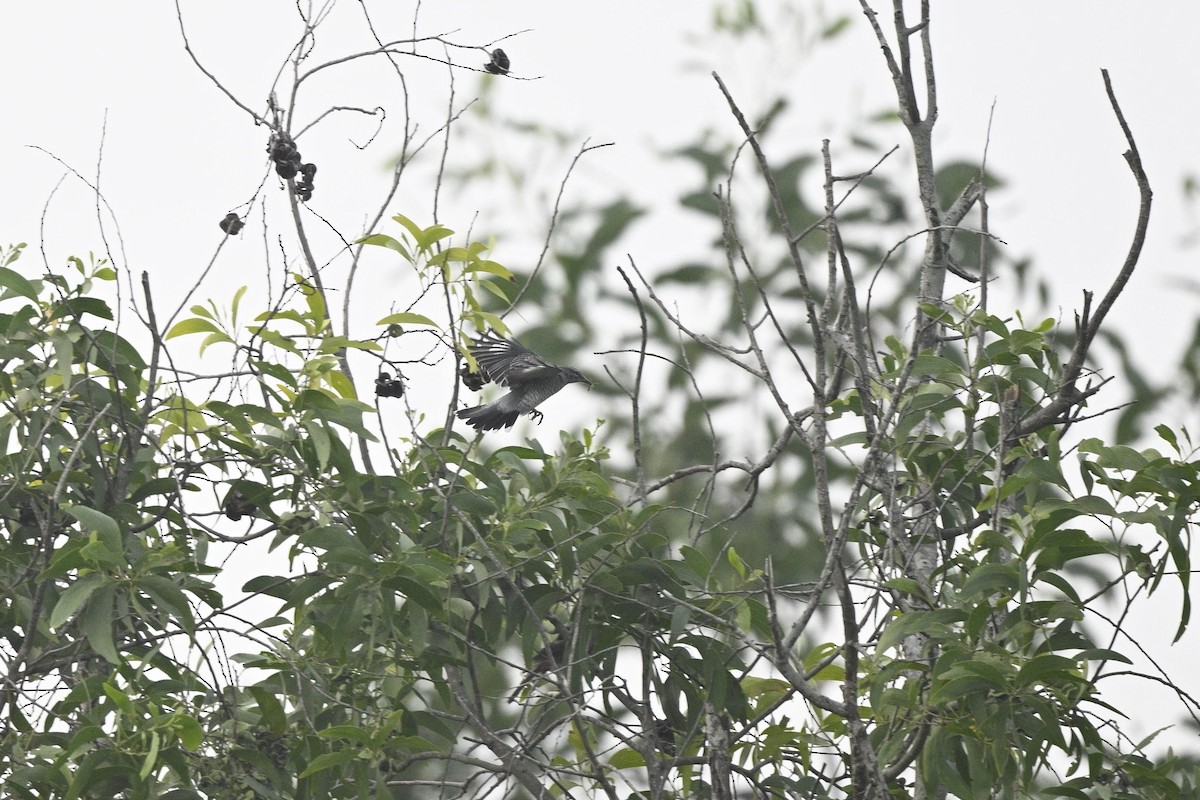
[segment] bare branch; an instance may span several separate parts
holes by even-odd
[[[1125,288],[1140,258],[1150,217],[1153,193],[1143,166],[1135,139],[1119,105],[1107,70],[1101,70],[1109,101],[1129,148],[1123,155],[1134,177],[1139,195],[1139,210],[1134,233],[1122,266],[1093,315],[1089,315],[1091,292],[1085,292],[1084,310],[1077,322],[1077,339],[1070,359],[1063,368],[1062,385],[1052,401],[1023,419],[1013,430],[1013,437],[1024,436],[1054,423],[1092,392],[1080,392],[1076,385],[1090,350],[1091,345],[1109,311]]]

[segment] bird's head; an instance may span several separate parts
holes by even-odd
[[[560,369],[562,377],[565,383],[569,383],[580,382],[588,384],[590,387],[591,383],[578,369],[571,367],[564,367]]]

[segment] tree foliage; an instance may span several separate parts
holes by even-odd
[[[979,164],[934,159],[935,89],[928,3],[913,20],[897,1],[889,31],[863,2],[898,98],[892,120],[909,133],[916,181],[902,184],[880,168],[893,155],[864,132],[840,170],[828,147],[777,161],[763,147],[785,103],[752,120],[717,74],[713,93],[730,113],[730,136],[682,146],[676,156],[701,168],[701,187],[679,201],[715,226],[712,257],[652,271],[627,258],[615,279],[597,266],[643,212],[627,200],[562,211],[576,238],[525,274],[492,260],[488,245],[395,204],[395,190],[428,140],[407,134],[381,213],[328,263],[313,251],[321,186],[305,160],[298,76],[290,104],[253,119],[272,130],[270,174],[283,183],[298,265],[277,268],[270,291],[247,288],[160,319],[148,276],[138,285],[136,336],[120,324],[111,298],[123,270],[99,257],[38,275],[17,245],[0,256],[1,587],[0,780],[11,797],[825,797],[1174,797],[1194,795],[1193,762],[1128,737],[1121,718],[1139,711],[1107,691],[1113,676],[1149,676],[1125,620],[1134,603],[1168,587],[1179,594],[1175,640],[1191,625],[1189,540],[1200,490],[1200,462],[1186,433],[1159,424],[1155,447],[1109,442],[1093,419],[1104,383],[1093,353],[1108,312],[1135,271],[1151,200],[1132,128],[1104,77],[1141,204],[1134,240],[1100,301],[1087,294],[1073,325],[996,309],[987,292],[1003,254],[988,229],[987,192],[1000,184]],[[508,329],[512,309],[528,310],[526,334],[551,358],[578,342],[567,335],[627,324],[603,394],[605,422],[500,448],[453,425],[473,332]],[[373,255],[405,269],[409,301],[364,326],[350,324],[357,268]],[[371,49],[404,75],[405,58],[446,59],[453,43],[435,36]],[[719,18],[725,36],[765,35],[752,3]],[[455,387],[433,412],[412,396],[423,380]],[[306,20],[291,62],[304,73],[320,18]],[[451,105],[442,126],[477,125]],[[251,571],[240,587],[229,584],[232,564]],[[1179,710],[1195,716],[1195,701],[1179,690]],[[849,19],[822,26],[834,37]]]

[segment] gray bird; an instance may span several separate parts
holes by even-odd
[[[492,332],[480,335],[470,349],[483,374],[500,385],[509,387],[510,392],[493,402],[457,411],[457,416],[479,431],[512,427],[520,414],[527,414],[540,420],[542,416],[535,408],[569,383],[580,382],[591,384],[578,369],[551,364],[516,341],[503,338]]]

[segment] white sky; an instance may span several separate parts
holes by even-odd
[[[1066,319],[1085,287],[1101,291],[1125,254],[1137,199],[1121,154],[1124,146],[1103,94],[1099,68],[1109,67],[1157,194],[1146,257],[1113,318],[1150,365],[1187,333],[1195,298],[1174,283],[1192,276],[1195,254],[1176,245],[1200,220],[1186,215],[1179,188],[1183,174],[1199,172],[1193,134],[1200,128],[1200,103],[1189,89],[1200,78],[1193,38],[1200,25],[1200,3],[1150,2],[1136,7],[1114,0],[937,3],[935,41],[941,104],[938,145],[942,160],[981,152],[990,105],[997,102],[990,162],[1016,191],[994,197],[993,227],[1016,255],[1032,255],[1041,271],[1054,277]],[[63,171],[57,163],[24,145],[38,144],[93,177],[104,116],[108,117],[102,186],[120,221],[132,270],[146,269],[166,297],[206,263],[221,237],[214,222],[250,196],[263,173],[265,137],[190,64],[182,49],[171,3],[66,1],[15,4],[3,13],[0,37],[4,123],[0,128],[0,241],[36,240],[43,203]],[[698,129],[733,129],[708,72],[716,68],[751,113],[782,91],[803,114],[791,121],[795,152],[830,138],[835,149],[851,135],[860,116],[881,109],[891,93],[878,51],[852,0],[825,0],[826,14],[850,13],[855,23],[836,47],[815,50],[688,46],[682,40],[708,30],[708,4],[689,0],[617,0],[600,4],[463,0],[422,5],[422,33],[451,31],[456,41],[474,44],[530,28],[504,44],[518,72],[541,80],[500,82],[493,102],[504,116],[545,120],[593,141],[617,144],[586,158],[576,178],[660,207],[691,174],[664,166],[656,151],[690,141]],[[256,109],[296,34],[293,3],[193,0],[182,4],[197,52],[228,87]],[[320,165],[314,208],[356,233],[385,181],[388,137],[362,155],[346,142],[368,138],[374,122],[345,115],[326,123],[301,151]],[[55,200],[47,224],[53,259],[99,248],[88,192],[71,184]],[[363,62],[314,85],[313,111],[330,97],[344,104],[385,105],[398,121],[398,96]],[[319,42],[324,54],[349,52],[366,41],[355,3],[345,0]],[[445,73],[430,63],[413,69],[412,98],[431,131],[444,101]],[[670,263],[678,242],[643,224],[625,247],[643,264]],[[477,211],[490,216],[506,204],[471,197],[443,199],[443,220],[463,230]],[[405,36],[411,28],[411,3],[376,3],[372,6],[378,28]],[[542,185],[555,188],[566,163],[533,164]],[[545,209],[543,198],[515,197],[524,221]],[[248,265],[225,257],[216,272],[239,280]],[[476,230],[543,224],[480,218]],[[477,74],[459,76],[459,101],[478,90]],[[527,254],[500,244],[496,258],[518,261]],[[423,193],[408,192],[393,207],[409,209]],[[261,243],[241,248],[242,256],[261,257]],[[477,66],[482,56],[466,52],[461,60]],[[694,220],[667,216],[681,227]]]
[[[1016,255],[1032,255],[1037,269],[1052,276],[1066,320],[1086,288],[1102,293],[1124,257],[1135,218],[1137,192],[1121,154],[1125,146],[1104,94],[1099,69],[1108,67],[1157,194],[1146,254],[1113,318],[1145,363],[1162,376],[1197,314],[1196,293],[1180,291],[1177,281],[1196,279],[1196,251],[1179,248],[1179,241],[1200,223],[1184,206],[1180,189],[1183,174],[1200,172],[1200,58],[1196,49],[1200,3],[1158,0],[1134,4],[1124,0],[959,0],[935,3],[935,55],[940,81],[939,151],[943,159],[981,152],[991,103],[997,103],[989,161],[1013,190],[993,197],[992,227]],[[211,257],[222,237],[216,222],[253,193],[264,171],[266,135],[198,73],[183,51],[172,4],[164,2],[61,0],[7,4],[0,17],[0,242],[37,241],[43,204],[64,171],[55,161],[25,145],[42,146],[93,178],[104,115],[107,119],[102,185],[121,225],[130,270],[146,270],[171,307]],[[701,34],[709,27],[708,5],[696,0],[607,0],[601,4],[551,0],[424,2],[421,32],[457,30],[452,39],[474,45],[530,28],[504,44],[516,74],[542,76],[538,81],[500,81],[493,101],[508,117],[543,119],[593,141],[618,145],[590,155],[577,188],[598,187],[652,206],[675,197],[681,172],[662,171],[655,150],[681,145],[706,127],[733,128],[708,71],[717,69],[748,112],[784,91],[806,114],[792,121],[793,152],[848,140],[860,116],[878,111],[891,95],[882,59],[853,1],[827,0],[825,14],[850,13],[855,23],[836,47],[804,54],[797,48],[703,48],[685,44],[682,33]],[[296,35],[294,4],[285,0],[183,0],[193,46],[224,83],[256,109]],[[343,116],[300,149],[320,166],[314,209],[343,221],[352,235],[382,191],[387,145],[360,154],[345,142],[369,137],[371,122]],[[47,236],[51,265],[100,247],[90,193],[69,181],[49,208]],[[317,87],[321,101],[384,106],[399,119],[394,84],[381,91],[366,65],[348,68]],[[196,299],[225,296],[255,270],[264,246],[251,238],[218,262],[212,285]],[[318,44],[327,56],[366,46],[355,3],[345,0]],[[688,223],[667,233],[643,225],[623,248],[645,265],[675,263],[672,245]],[[413,105],[427,113],[444,105],[445,71],[433,64],[414,68]],[[476,211],[491,214],[507,205],[490,198],[446,197],[442,221],[464,230]],[[403,37],[411,28],[411,2],[372,3],[377,27]],[[1181,651],[1197,641],[1193,633],[1174,649],[1175,673],[1200,693],[1193,662]],[[488,231],[516,224],[538,231],[544,222],[481,219],[475,225]],[[427,195],[418,188],[402,193],[393,210],[404,211]],[[540,181],[555,188],[567,164],[548,163]],[[460,101],[478,91],[477,74],[458,77]],[[1160,653],[1170,636],[1145,622],[1146,636]],[[514,198],[510,209],[531,214],[543,199]],[[496,258],[517,261],[528,253],[500,242]],[[469,52],[462,60],[478,67],[483,55]],[[1200,428],[1194,418],[1164,421]],[[1170,695],[1153,696],[1169,708]]]
[[[943,158],[980,151],[991,101],[998,103],[991,147],[992,164],[1018,191],[996,200],[995,224],[1014,252],[1034,254],[1042,269],[1062,277],[1064,307],[1076,305],[1079,288],[1099,288],[1125,250],[1136,198],[1121,152],[1124,146],[1103,95],[1098,68],[1108,66],[1158,192],[1148,255],[1131,294],[1116,312],[1122,321],[1170,338],[1172,318],[1161,310],[1177,297],[1167,279],[1192,274],[1174,244],[1187,228],[1178,193],[1182,173],[1198,171],[1194,142],[1200,103],[1190,91],[1200,73],[1192,38],[1200,26],[1200,3],[1152,2],[1132,7],[1116,0],[1042,1],[937,3],[935,28],[942,111],[939,132]],[[133,269],[149,269],[158,284],[169,282],[199,252],[207,255],[220,235],[213,222],[248,195],[262,172],[264,137],[191,66],[182,50],[171,4],[65,2],[16,4],[4,13],[0,37],[4,119],[0,139],[5,191],[0,199],[0,240],[34,239],[43,201],[63,170],[23,144],[38,144],[93,175],[102,120],[109,113],[103,184],[123,227]],[[827,10],[855,14],[855,25],[838,46],[804,61],[789,53],[699,50],[682,45],[680,31],[703,32],[709,20],[706,4],[686,0],[593,3],[464,1],[423,5],[422,31],[458,30],[455,41],[481,43],[527,27],[532,30],[504,43],[519,74],[543,76],[540,81],[504,82],[495,99],[508,115],[538,117],[616,147],[591,156],[613,187],[648,200],[645,146],[675,146],[705,126],[731,126],[707,71],[717,68],[748,110],[784,89],[797,107],[815,109],[796,146],[847,138],[855,114],[877,111],[890,92],[877,50],[850,0],[826,1]],[[183,3],[196,49],[223,81],[256,109],[296,30],[291,2],[192,1]],[[95,247],[95,232],[62,211],[50,215],[60,254]],[[396,110],[395,98],[372,95],[366,70],[349,69],[333,83],[338,97]],[[411,3],[380,3],[375,14],[380,29],[408,33]],[[321,167],[317,197],[343,189],[333,162],[341,153],[312,154]],[[343,116],[334,139],[366,138],[372,124]],[[361,34],[361,25],[332,26],[321,45],[339,51],[334,34]],[[415,105],[441,103],[442,79],[433,91],[413,90]],[[381,166],[386,152],[382,146],[354,167]],[[475,91],[474,74],[460,78],[461,99]],[[337,15],[353,20],[355,3],[344,0]],[[1140,305],[1160,311],[1151,317],[1137,313]],[[763,74],[782,65],[792,68],[785,74]],[[704,68],[680,71],[685,59]],[[351,190],[363,174],[346,175]]]

